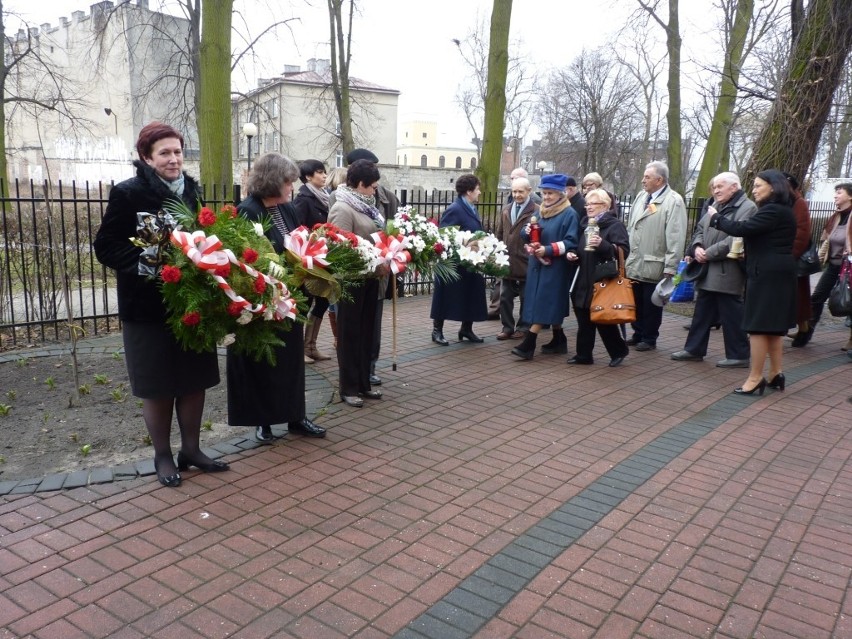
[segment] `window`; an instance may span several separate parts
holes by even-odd
[[[441,155],[439,158],[439,168],[445,168],[446,164],[446,161],[445,156]]]
[[[477,161],[475,157],[472,157],[470,161],[470,166],[471,170],[475,170],[477,165]]]
[[[461,156],[457,156],[455,160],[455,168],[457,169],[461,169],[462,167],[462,160]]]
[[[280,147],[280,133],[276,131],[276,132],[273,133],[273,145],[272,150],[276,152],[280,152],[281,148]]]
[[[422,138],[426,139],[427,137],[427,133],[425,132],[422,133]]]
[[[406,153],[403,157],[403,165],[406,166],[407,166],[407,155]]]
[[[343,151],[340,149],[338,149],[335,156],[335,167],[338,168],[344,167],[344,162]]]
[[[421,156],[420,161],[420,166],[423,167],[427,167],[428,165],[428,159],[426,155],[425,154]]]

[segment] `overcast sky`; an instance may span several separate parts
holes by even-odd
[[[489,19],[493,0],[358,0],[361,10],[355,21],[351,75],[400,91],[399,122],[416,117],[437,120],[446,144],[460,144],[469,140],[471,135],[454,100],[458,86],[466,74],[458,49],[452,40],[464,38],[479,18]],[[635,0],[514,0],[510,38],[522,38],[524,53],[545,77],[549,70],[568,65],[584,46],[590,48],[606,43],[612,31],[620,26],[636,5]],[[292,33],[282,28],[277,38],[268,38],[263,48],[260,62],[233,77],[234,88],[244,90],[255,87],[257,78],[280,74],[285,64],[305,66],[307,58],[329,58],[326,0],[235,0],[235,9],[243,12],[255,34],[271,21],[292,18]],[[57,26],[60,16],[70,17],[72,10],[90,11],[90,3],[71,0],[4,0],[4,10],[22,15],[35,25],[47,22]],[[681,3],[683,44],[687,49],[713,38],[702,31],[712,26],[705,1]],[[160,0],[148,0],[152,9],[161,5]],[[10,18],[7,31],[18,26]],[[688,85],[691,76],[687,73],[683,83]],[[695,26],[692,16],[704,26]]]

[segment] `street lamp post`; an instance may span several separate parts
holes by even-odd
[[[253,122],[247,122],[243,125],[242,132],[246,136],[248,144],[247,154],[248,162],[248,171],[252,170],[251,169],[251,150],[252,138],[257,135],[257,127]]]
[[[117,137],[118,133],[118,125],[117,114],[109,107],[105,107],[104,110],[105,114],[108,116],[112,115],[114,117],[115,129],[115,134]]]
[[[539,169],[539,173],[543,175],[548,165],[546,161],[542,160],[538,162],[537,167]]]

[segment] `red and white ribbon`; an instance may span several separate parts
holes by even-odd
[[[230,249],[220,250],[223,244],[215,235],[208,238],[202,230],[191,233],[177,230],[171,233],[171,241],[176,246],[199,267],[211,275],[225,295],[244,309],[254,314],[263,314],[268,310],[265,304],[253,304],[235,292],[225,278],[215,273],[216,269],[231,263],[254,279],[262,276],[267,286],[273,287],[273,299],[272,318],[278,321],[288,318],[296,319],[296,304],[284,283],[251,267],[238,259]]]
[[[316,267],[324,268],[330,266],[326,258],[329,250],[325,238],[314,235],[305,227],[301,226],[291,233],[286,239],[287,249],[291,251],[300,257],[302,261],[302,266],[307,269],[312,269]]]
[[[380,231],[371,235],[379,252],[389,266],[392,273],[399,274],[406,270],[406,265],[412,261],[411,253],[407,250],[409,239],[401,234],[397,236],[387,235],[384,231]]]

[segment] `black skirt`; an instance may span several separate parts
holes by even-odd
[[[124,320],[122,334],[131,390],[134,396],[146,399],[162,399],[188,395],[217,385],[220,380],[217,352],[198,353],[183,349],[166,324],[157,322],[138,322]]]
[[[305,377],[303,325],[294,322],[290,330],[281,333],[286,345],[275,348],[276,364],[272,367],[264,360],[256,361],[250,357],[233,354],[229,348],[226,359],[228,424],[232,426],[251,426],[281,424],[298,422],[305,418]]]

